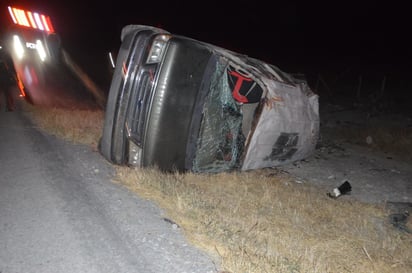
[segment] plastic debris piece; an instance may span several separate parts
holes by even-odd
[[[333,191],[328,193],[327,195],[332,198],[336,198],[342,195],[347,194],[350,192],[351,192],[352,188],[351,184],[347,181],[346,181],[343,183],[338,187],[333,189]]]

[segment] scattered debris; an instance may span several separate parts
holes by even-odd
[[[347,181],[346,181],[338,187],[333,189],[333,191],[326,194],[332,198],[336,198],[340,196],[341,195],[348,194],[352,189],[352,188],[351,184]]]
[[[268,177],[270,177],[282,175],[286,175],[291,174],[287,171],[276,167],[270,167],[265,170],[270,170],[269,171],[269,173],[265,175]],[[264,170],[266,169],[262,169]]]
[[[163,220],[168,223],[172,225],[173,229],[181,228],[180,227],[180,226],[172,220],[164,217]]]
[[[389,216],[389,220],[392,225],[401,231],[406,232],[412,234],[412,221],[410,217],[409,218],[411,211],[412,213],[412,203],[408,202],[387,202],[386,206],[388,210],[392,213]]]
[[[395,227],[402,231],[404,231],[412,234],[412,230],[407,226],[408,223],[409,213],[410,212],[406,211],[402,213],[398,213],[390,214],[389,217],[390,223]]]

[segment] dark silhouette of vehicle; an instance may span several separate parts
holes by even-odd
[[[41,13],[16,7],[7,6],[10,22],[7,33],[7,39],[13,54],[14,60],[29,61],[43,63],[48,63],[61,60],[61,52],[60,39],[59,35],[55,33],[53,25],[49,16]]]
[[[296,78],[271,64],[206,43],[182,36],[172,34],[165,30],[149,26],[139,25],[128,25],[123,28],[121,35],[121,45],[118,55],[107,102],[103,133],[100,143],[100,152],[106,159],[115,164],[142,167],[156,166],[165,171],[219,172],[233,170],[245,170],[270,167],[291,162],[305,158],[313,152],[318,138],[319,129],[318,96],[312,92],[305,80]]]
[[[48,76],[51,67],[61,62],[62,56],[61,44],[59,35],[55,32],[50,17],[46,14],[14,6],[7,6],[5,10],[1,14],[9,16],[3,16],[2,45],[8,52],[12,58],[17,76],[21,96],[25,97],[29,102],[33,102],[31,91],[45,84],[45,80]]]
[[[28,102],[38,105],[43,105],[74,108],[72,107],[82,108],[97,107],[102,108],[105,103],[105,97],[100,89],[81,67],[77,65],[62,46],[60,36],[55,30],[50,17],[43,12],[39,12],[19,6],[9,6],[3,9],[6,16],[0,18],[3,23],[6,27],[1,31],[4,43],[11,55],[17,74],[21,94]]]

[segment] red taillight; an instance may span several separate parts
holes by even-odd
[[[52,25],[50,17],[46,15],[35,12],[28,11],[21,9],[8,6],[9,13],[14,23],[15,24],[23,26],[41,30],[50,33],[54,33],[54,29]]]

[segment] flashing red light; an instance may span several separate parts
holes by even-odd
[[[10,15],[14,24],[31,28],[40,30],[45,31],[48,33],[54,33],[54,29],[49,16],[35,12],[25,10],[18,8],[8,6],[9,13]]]

